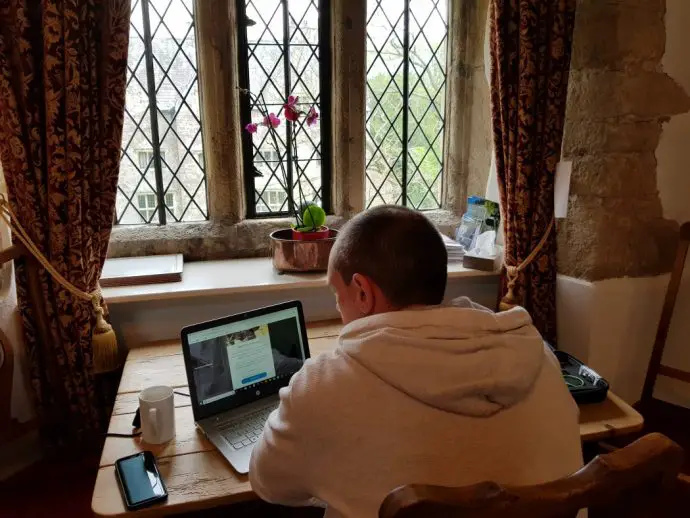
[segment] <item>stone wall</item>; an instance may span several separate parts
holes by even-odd
[[[488,72],[489,61],[487,40],[488,14],[489,0],[465,0],[452,3],[449,31],[453,32],[450,42],[447,75],[446,131],[445,198],[445,207],[456,214],[463,214],[467,197],[474,195],[485,196],[493,152]]]
[[[564,158],[574,162],[568,218],[559,226],[559,273],[592,280],[616,277],[653,275],[670,270],[678,227],[675,221],[665,219],[657,187],[657,163],[655,155],[663,125],[671,116],[690,110],[690,99],[682,87],[662,71],[661,62],[665,48],[665,0],[579,0],[577,13],[563,151]]]

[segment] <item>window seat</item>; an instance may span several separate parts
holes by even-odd
[[[298,274],[280,274],[273,269],[270,257],[212,261],[191,262],[184,264],[182,281],[178,282],[104,288],[103,294],[109,306],[126,303],[225,295],[233,295],[326,287],[326,273]],[[496,273],[464,268],[461,263],[450,263],[448,269],[449,280],[463,278],[496,276]]]
[[[109,308],[110,320],[116,330],[120,344],[128,349],[152,342],[179,338],[181,329],[185,326],[289,300],[301,300],[307,322],[335,319],[339,317],[333,294],[326,286],[326,274],[279,274],[273,269],[270,257],[194,262],[184,264],[181,282],[104,288],[103,293]],[[488,307],[494,307],[497,299],[498,273],[467,269],[458,263],[451,263],[448,269],[447,300],[464,295]]]

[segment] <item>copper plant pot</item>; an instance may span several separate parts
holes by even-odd
[[[270,234],[273,264],[274,268],[281,272],[318,272],[327,270],[329,255],[338,234],[337,230],[329,229],[329,238],[310,241],[292,240],[292,229],[281,229]]]

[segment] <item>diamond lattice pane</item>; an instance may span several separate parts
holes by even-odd
[[[291,170],[293,181],[293,200],[305,199],[321,204],[321,182],[322,174],[321,151],[321,124],[308,128],[303,119],[293,125],[285,122],[282,106],[289,95],[299,96],[298,108],[306,113],[312,105],[320,106],[319,24],[318,2],[314,0],[246,0],[246,17],[256,23],[247,27],[249,83],[249,89],[261,105],[267,104],[270,111],[282,118],[275,141],[263,127],[252,137],[253,165],[260,175],[254,177],[255,202],[256,213],[262,215],[280,214],[288,211],[288,177]],[[296,146],[292,162],[288,163],[286,142],[291,138],[293,129]],[[262,116],[254,102],[250,103],[252,122],[261,122]],[[284,2],[287,2],[287,41],[284,23],[285,19]]]
[[[403,126],[404,14],[405,2],[398,0],[367,1],[367,92],[366,103],[367,107],[366,124],[366,194],[367,206],[397,203],[401,202],[403,175],[402,167],[403,141]]]
[[[417,209],[439,208],[441,199],[445,89],[445,71],[447,28],[447,4],[442,0],[377,0],[368,2],[367,40],[366,205],[401,204]],[[409,31],[405,35],[405,19],[407,15]],[[407,127],[402,123],[405,110],[407,117]],[[403,184],[408,195],[403,199]]]
[[[192,0],[136,0],[133,6],[131,22],[125,124],[123,132],[123,158],[121,163],[117,204],[117,223],[122,224],[159,223],[158,194],[165,200],[165,221],[170,222],[205,220],[208,216],[205,174],[201,131],[196,42]],[[150,111],[152,99],[155,103],[158,139],[154,139]],[[156,183],[156,151],[160,157],[161,184]],[[149,27],[145,31],[143,9],[148,9]],[[147,60],[153,71],[152,79],[147,76]],[[144,44],[147,31],[150,38],[150,47]],[[155,88],[148,88],[152,80]]]
[[[409,24],[409,89],[408,148],[407,205],[416,209],[428,209],[439,208],[441,204],[441,182],[443,167],[443,141],[445,94],[445,73],[447,30],[447,2],[440,0],[416,0],[410,3]]]

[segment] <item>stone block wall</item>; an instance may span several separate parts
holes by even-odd
[[[690,110],[690,99],[684,89],[662,70],[661,63],[665,48],[665,0],[579,0],[575,31],[563,152],[564,159],[574,161],[568,218],[559,225],[559,273],[592,280],[616,277],[654,275],[670,270],[678,228],[676,222],[664,218],[657,187],[657,162],[655,154],[664,123],[672,116]]]

